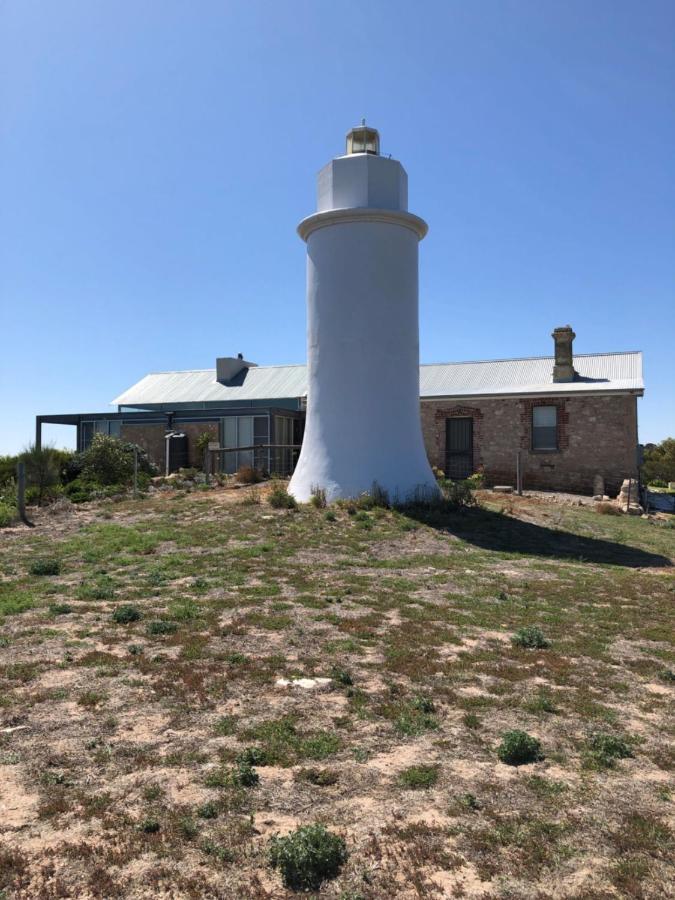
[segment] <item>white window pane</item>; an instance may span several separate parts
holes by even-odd
[[[554,406],[540,406],[533,408],[533,423],[534,427],[544,427],[548,428],[556,426],[556,416],[557,408]]]

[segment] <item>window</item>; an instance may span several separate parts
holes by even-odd
[[[557,435],[557,406],[534,406],[532,412],[532,448],[535,450],[558,450]]]
[[[269,416],[229,416],[222,419],[222,446],[227,448],[246,447],[268,443],[269,439]],[[234,473],[242,466],[254,466],[258,468],[265,469],[269,468],[267,448],[261,447],[255,450],[251,449],[232,452],[222,454],[221,464],[224,472],[230,474]]]

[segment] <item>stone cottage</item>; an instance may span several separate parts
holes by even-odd
[[[595,476],[602,476],[607,493],[616,495],[624,479],[638,477],[637,400],[644,392],[640,351],[574,355],[574,332],[569,325],[553,330],[554,356],[420,365],[420,401],[422,428],[430,463],[457,480],[481,470],[488,484],[516,484],[516,458],[520,455],[524,489],[557,490],[593,494]],[[224,451],[218,454],[220,469],[230,473],[247,464],[289,475],[301,444],[307,401],[306,366],[257,366],[239,356],[218,358],[215,369],[150,373],[114,400],[115,413],[43,415],[36,418],[36,444],[40,444],[42,423],[69,424],[77,427],[77,447],[84,450],[96,432],[115,435],[143,446],[162,469],[174,464],[167,454],[167,435],[183,435],[183,464],[200,465],[203,459],[196,440],[206,432]]]

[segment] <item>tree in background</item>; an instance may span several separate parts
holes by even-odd
[[[18,458],[25,463],[26,473],[26,480],[29,498],[35,499],[39,506],[54,499],[54,495],[58,493],[61,479],[61,469],[73,454],[69,451],[58,450],[52,446],[47,446],[37,449],[34,444],[29,444]]]
[[[675,481],[675,438],[667,438],[658,444],[647,444],[644,448],[643,461],[641,469],[642,479],[645,483],[663,482],[664,487],[668,482]]]

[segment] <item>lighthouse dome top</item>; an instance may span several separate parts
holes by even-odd
[[[367,125],[366,127],[365,118],[360,125],[350,129],[346,136],[346,155],[362,154],[379,155],[380,149],[380,142],[378,130]]]

